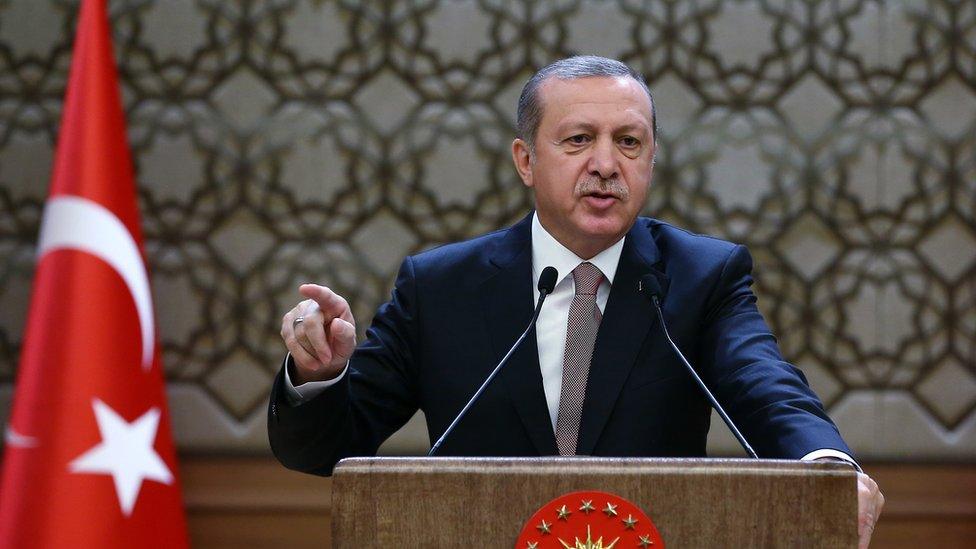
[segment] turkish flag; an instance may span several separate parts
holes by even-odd
[[[49,198],[42,218],[35,281],[27,321],[10,424],[6,428],[0,488],[0,547],[186,547],[187,536],[170,425],[132,171],[105,0],[82,0]]]

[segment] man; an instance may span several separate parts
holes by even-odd
[[[299,290],[307,298],[284,316],[281,333],[290,354],[274,384],[269,412],[269,435],[275,455],[288,467],[326,475],[345,456],[370,455],[419,408],[424,410],[431,438],[438,438],[527,324],[538,292],[532,289],[546,265],[558,269],[557,286],[543,308],[536,328],[441,448],[441,455],[500,455],[703,456],[711,409],[668,346],[649,302],[640,295],[637,281],[652,273],[666,290],[662,308],[670,332],[762,458],[854,459],[800,371],[784,362],[751,294],[751,257],[743,247],[683,231],[658,221],[637,217],[647,195],[654,166],[655,114],[651,95],[640,75],[615,60],[578,56],[544,67],[526,84],[518,104],[518,138],[511,145],[514,164],[524,183],[535,191],[536,211],[511,228],[406,258],[402,266],[390,301],[379,308],[366,342],[356,348],[354,319],[344,299],[325,287],[305,284]],[[859,473],[859,533],[865,546],[884,501],[873,480]]]

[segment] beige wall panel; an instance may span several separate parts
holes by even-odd
[[[531,198],[511,167],[510,150],[517,96],[525,79],[544,63],[578,52],[617,56],[643,73],[654,91],[661,129],[655,177],[645,212],[690,229],[747,244],[755,257],[758,301],[789,360],[803,368],[859,455],[870,460],[976,460],[976,81],[976,9],[970,0],[832,1],[713,0],[697,2],[475,0],[226,2],[121,0],[109,2],[134,161],[177,442],[183,450],[267,454],[263,421],[269,383],[284,354],[277,334],[281,316],[299,298],[295,287],[306,280],[327,283],[347,296],[362,331],[387,295],[403,255],[512,224],[529,210]],[[0,3],[0,422],[6,418],[27,308],[39,218],[47,188],[70,55],[76,1],[11,0]],[[428,443],[422,420],[415,420],[382,450],[392,454],[423,452]],[[739,452],[723,428],[716,422],[709,448],[720,455]]]

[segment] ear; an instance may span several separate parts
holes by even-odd
[[[513,162],[524,184],[528,187],[533,187],[532,168],[532,161],[530,149],[528,143],[517,137],[512,144],[512,154]]]

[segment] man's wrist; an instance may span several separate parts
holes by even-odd
[[[827,460],[843,462],[850,464],[853,468],[859,472],[863,472],[861,468],[853,457],[844,452],[837,450],[827,448],[829,449],[819,449],[809,453],[802,457],[801,460],[806,461],[812,461]]]
[[[348,361],[335,377],[331,379],[319,381],[309,381],[297,384],[293,383],[293,369],[295,366],[293,358],[290,353],[285,357],[284,368],[284,382],[285,390],[289,403],[296,406],[315,397],[334,385],[340,382],[345,376],[348,366]]]
[[[320,372],[321,377],[310,377],[307,372],[302,371],[298,366],[293,356],[289,353],[286,363],[286,367],[289,377],[294,383],[296,387],[301,386],[307,383],[316,382],[326,382],[334,380],[342,376],[348,364],[348,361],[340,368],[334,372],[329,372],[327,369]]]

